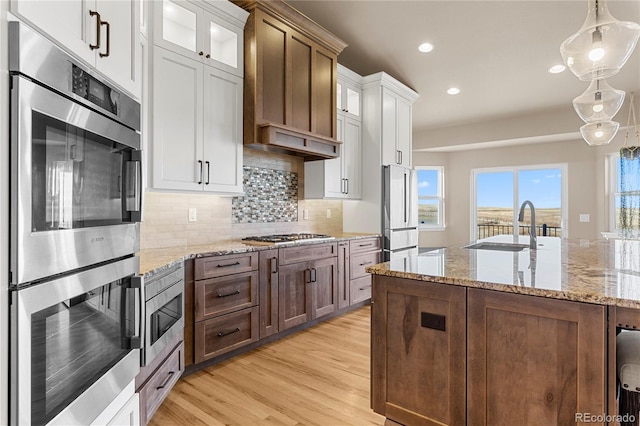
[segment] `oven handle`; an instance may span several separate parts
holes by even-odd
[[[126,162],[125,189],[125,195],[126,211],[131,213],[131,222],[137,222],[141,221],[142,211],[142,151],[138,150],[133,150],[131,153],[131,160]]]
[[[143,277],[140,275],[133,275],[123,285],[124,294],[121,298],[121,341],[123,349],[138,349],[142,348],[142,331],[141,327],[142,321],[142,296],[141,292],[143,287]],[[133,320],[134,326],[134,335],[128,336],[129,311],[130,303],[128,303],[131,292],[133,292],[133,304],[134,316]]]

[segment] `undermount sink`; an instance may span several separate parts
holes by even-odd
[[[468,249],[489,250],[502,251],[517,252],[529,247],[529,244],[508,243],[496,242],[480,242],[463,247]]]

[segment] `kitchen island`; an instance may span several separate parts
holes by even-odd
[[[400,424],[496,425],[501,424],[561,425],[583,423],[604,424],[616,416],[616,334],[622,329],[640,329],[640,241],[627,240],[577,241],[539,237],[537,250],[524,249],[520,251],[480,250],[458,247],[442,249],[369,267],[366,271],[373,274],[372,314],[372,406],[375,411]],[[512,236],[499,236],[484,240],[491,243],[514,242]],[[528,237],[520,237],[519,243],[528,243]]]

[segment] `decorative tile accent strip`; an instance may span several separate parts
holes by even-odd
[[[244,166],[243,171],[243,182],[245,195],[241,197],[233,197],[232,202],[232,223],[292,222],[298,222],[298,174],[292,172]]]

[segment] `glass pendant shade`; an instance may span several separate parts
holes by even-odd
[[[625,91],[614,89],[604,80],[593,80],[585,92],[573,100],[573,105],[576,112],[582,120],[588,123],[603,121],[608,121],[617,114],[623,103],[625,96]]]
[[[560,51],[565,63],[580,80],[587,81],[595,79],[604,79],[617,74],[631,55],[640,37],[640,25],[634,22],[627,22],[619,21],[610,14],[604,0],[588,0],[589,8],[587,18],[579,31],[568,38],[561,44]]]
[[[604,121],[606,122],[589,123],[580,127],[580,133],[589,146],[604,145],[610,143],[619,129],[619,123],[612,121]]]

